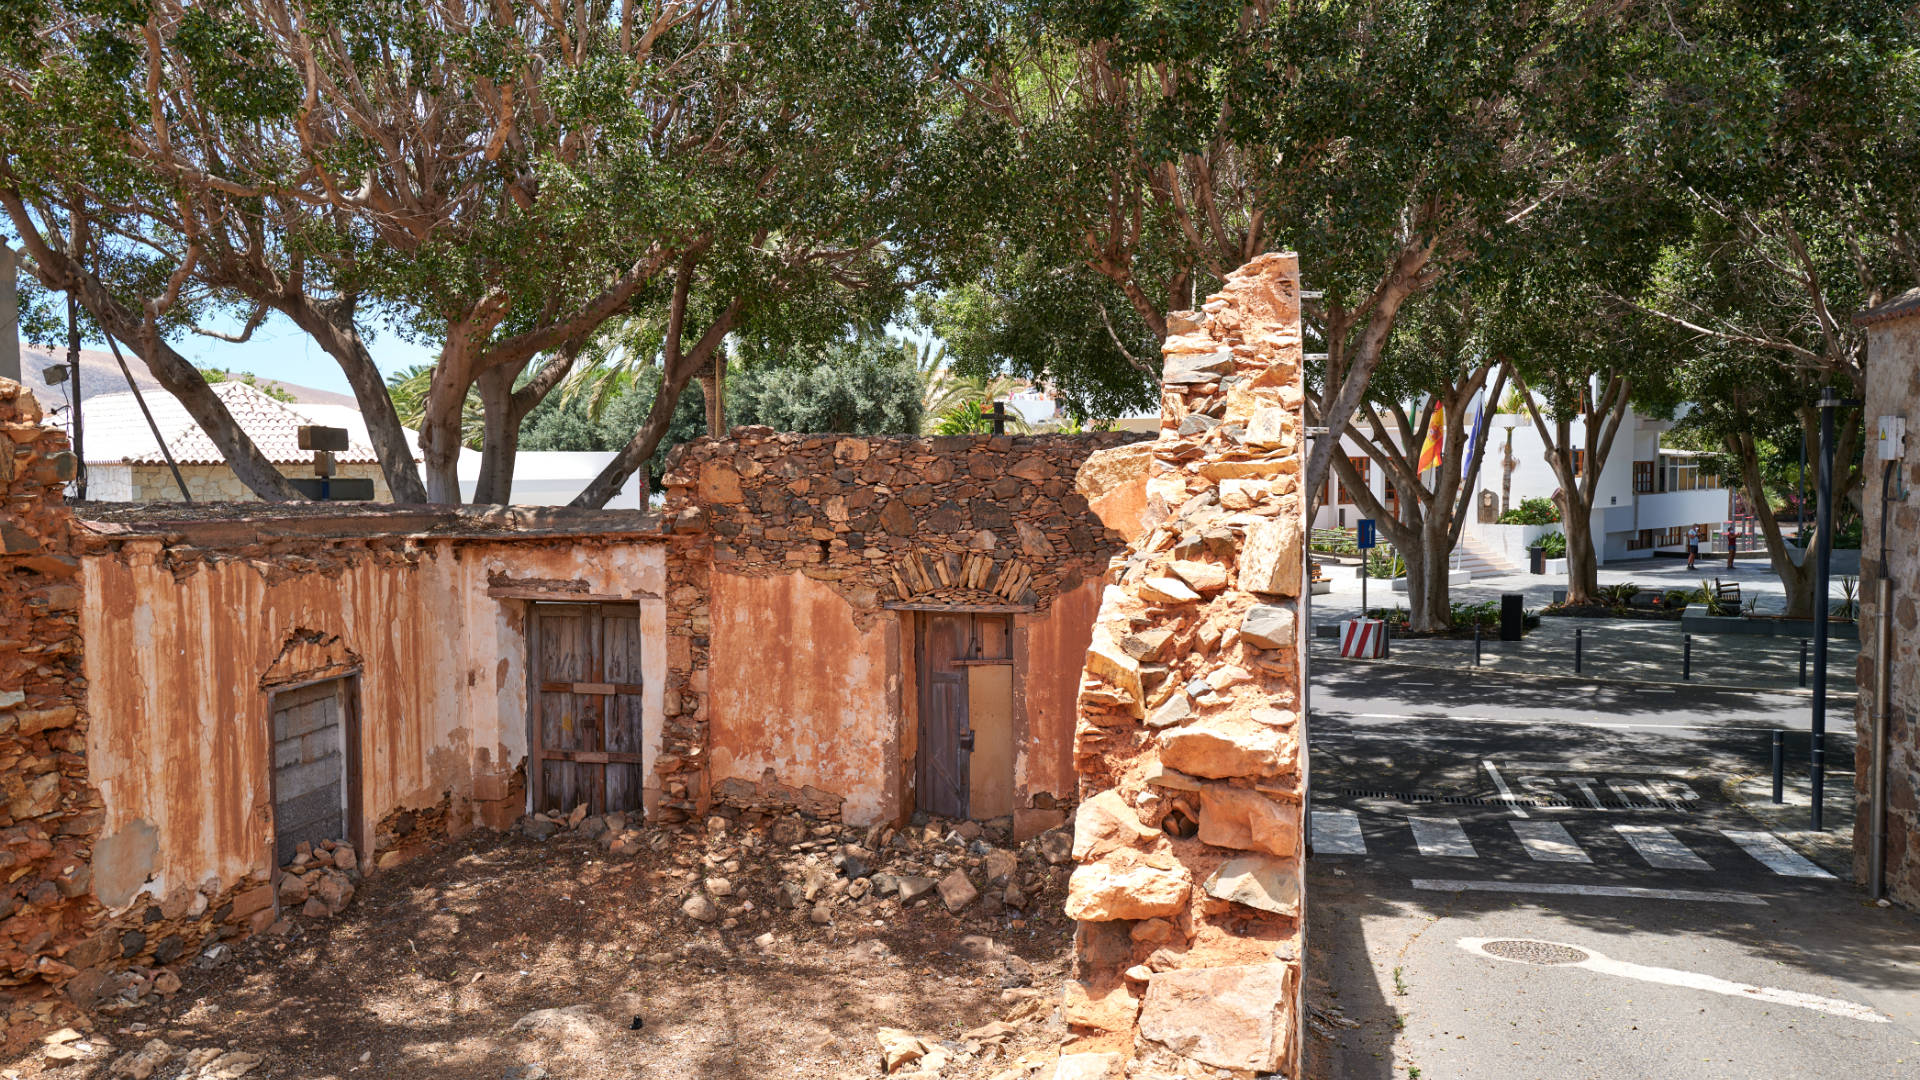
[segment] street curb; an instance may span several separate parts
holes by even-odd
[[[1812,698],[1812,688],[1758,686],[1712,683],[1696,681],[1631,680],[1584,674],[1539,672],[1505,671],[1496,668],[1427,664],[1389,659],[1365,659],[1335,656],[1315,658],[1309,655],[1310,664],[1325,661],[1359,665],[1380,665],[1412,670],[1447,671],[1471,676],[1557,680],[1561,682],[1594,683],[1625,686],[1714,690],[1731,692],[1784,694]],[[1828,695],[1830,701],[1857,702],[1857,693],[1830,690]]]

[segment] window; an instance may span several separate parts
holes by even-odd
[[[1631,551],[1648,550],[1655,546],[1654,529],[1642,529],[1634,536],[1629,538],[1626,545],[1627,550]]]
[[[1664,491],[1706,490],[1718,488],[1720,484],[1719,477],[1698,459],[1691,457],[1665,456],[1662,462],[1661,473],[1665,482]]]
[[[1573,475],[1577,478],[1584,476],[1585,464],[1585,450],[1576,449],[1572,451],[1572,461]]]
[[[1366,456],[1350,456],[1349,460],[1358,474],[1361,481],[1364,485],[1370,481],[1370,475],[1371,459]]]
[[[1655,472],[1655,463],[1651,461],[1635,461],[1633,467],[1633,490],[1635,494],[1646,494],[1653,493],[1655,488],[1654,476]]]

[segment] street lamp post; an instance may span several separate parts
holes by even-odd
[[[1836,408],[1859,404],[1838,398],[1831,387],[1825,387],[1819,402],[1820,419],[1816,485],[1816,529],[1817,535],[1814,628],[1814,664],[1812,693],[1810,770],[1811,790],[1811,829],[1823,831],[1827,668],[1830,612],[1830,592],[1833,515],[1832,494],[1834,458],[1834,412]]]

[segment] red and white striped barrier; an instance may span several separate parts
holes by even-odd
[[[1381,658],[1385,651],[1385,624],[1383,620],[1362,618],[1341,621],[1340,654],[1343,658]]]

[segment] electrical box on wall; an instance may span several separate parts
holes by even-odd
[[[1905,433],[1904,418],[1900,416],[1882,416],[1877,419],[1876,459],[1883,461],[1895,461],[1903,459],[1905,455]]]

